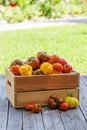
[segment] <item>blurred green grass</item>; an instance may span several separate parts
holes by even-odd
[[[59,56],[64,58],[72,65],[74,69],[82,74],[87,74],[87,24],[77,24],[75,25],[69,25],[54,27],[39,28],[35,29],[20,30],[14,31],[10,31],[0,32],[0,74],[5,74],[5,68],[9,66],[11,62],[12,61],[17,58],[21,58],[21,59],[25,60],[29,57],[37,54],[38,51],[45,51],[49,54],[52,54],[57,53]]]

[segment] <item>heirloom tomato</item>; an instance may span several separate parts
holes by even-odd
[[[48,106],[53,109],[59,108],[61,103],[63,102],[63,99],[60,97],[54,94],[52,95],[48,98]]]
[[[67,64],[67,61],[65,59],[61,58],[60,59],[59,63],[63,66]]]
[[[59,63],[54,63],[53,65],[53,69],[59,72],[62,72],[63,68],[63,66]]]
[[[40,67],[40,70],[44,73],[42,74],[49,75],[47,74],[52,74],[53,68],[52,64],[51,64],[48,62],[43,62]]]
[[[69,64],[65,64],[63,68],[63,72],[66,73],[70,73],[72,70],[72,66]]]
[[[53,64],[54,63],[58,63],[60,61],[60,57],[56,54],[55,54],[51,56],[49,62],[49,63]]]
[[[79,102],[77,98],[71,96],[67,96],[64,100],[64,102],[68,104],[70,106],[68,107],[72,109],[73,108],[77,108],[79,104]]]

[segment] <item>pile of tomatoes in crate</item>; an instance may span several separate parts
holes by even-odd
[[[63,58],[60,57],[56,54],[50,55],[45,52],[39,52],[35,55],[37,56],[32,56],[28,58],[28,59],[24,61],[20,59],[16,59],[11,62],[10,67],[11,72],[15,75],[25,76],[34,75],[43,75],[56,74],[65,73],[69,73],[73,71],[73,69],[71,65]]]

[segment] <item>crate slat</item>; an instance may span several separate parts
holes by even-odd
[[[7,84],[11,85],[9,86],[12,87],[13,91],[18,92],[22,92],[42,90],[49,90],[70,88],[75,88],[79,87],[79,74],[78,72],[74,72],[66,74],[62,74],[50,75],[40,75],[24,76],[15,76],[11,73],[9,69],[6,69],[6,84]]]

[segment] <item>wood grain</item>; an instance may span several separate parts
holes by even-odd
[[[87,76],[80,76],[80,104],[78,108],[76,109],[72,109],[65,112],[58,110],[53,110],[48,107],[44,107],[42,108],[42,112],[38,113],[34,113],[31,111],[27,111],[24,109],[14,109],[13,106],[11,106],[8,99],[6,98],[5,93],[5,77],[1,75],[0,76],[0,130],[86,130],[87,128]],[[22,96],[21,98],[23,98]]]
[[[22,126],[23,128],[22,123],[22,110],[17,110],[12,107],[9,107],[9,111],[8,120],[7,130],[22,130]]]
[[[7,123],[8,121],[7,122],[8,116],[8,100],[5,98],[0,97],[0,130],[6,130]]]
[[[79,73],[77,72],[67,73],[67,74],[65,73],[53,75],[54,74],[50,75],[40,75],[24,76],[15,76],[11,73],[9,69],[7,67],[6,72],[6,86],[10,85],[8,86],[10,87],[14,90],[12,91],[19,92],[23,92],[27,91],[26,92],[30,91],[49,90],[59,89],[68,88],[75,88],[79,87]]]

